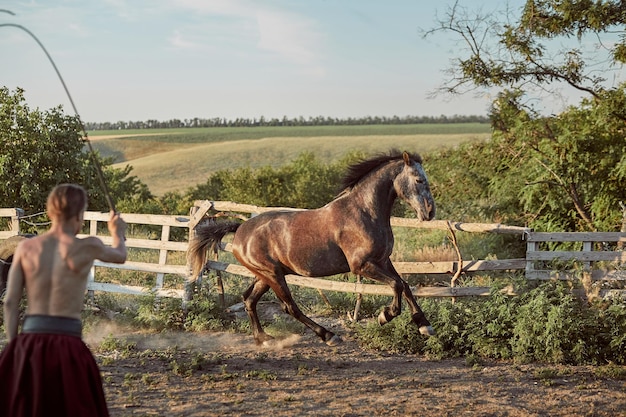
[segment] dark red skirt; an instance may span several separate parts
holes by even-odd
[[[21,333],[7,345],[0,355],[0,416],[15,417],[55,416],[96,417],[109,415],[105,400],[100,372],[92,354],[80,337],[59,334]]]

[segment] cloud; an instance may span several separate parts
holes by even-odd
[[[195,42],[191,41],[186,38],[176,29],[171,37],[168,40],[171,45],[176,48],[183,49],[198,49],[201,45]]]
[[[175,6],[186,8],[197,14],[202,14],[219,20],[219,25],[222,30],[230,35],[233,42],[249,43],[261,53],[269,53],[282,60],[300,67],[300,71],[307,73],[320,75],[324,72],[322,64],[325,36],[316,21],[300,14],[287,10],[290,3],[285,2],[283,8],[269,7],[265,4],[244,0],[231,0],[227,1],[209,0],[174,0]],[[197,40],[185,42],[181,31],[175,33],[170,39],[171,45],[183,47],[198,43],[200,36],[195,36],[186,30],[187,38]],[[200,31],[200,27],[196,26],[194,31]]]
[[[317,62],[322,37],[315,29],[315,22],[291,13],[269,11],[259,10],[256,15],[259,33],[258,47],[263,50],[275,53],[290,61],[300,64],[305,65],[311,64]]]
[[[134,15],[130,8],[128,3],[124,0],[104,0],[104,4],[114,10],[118,17],[125,20],[133,20]]]

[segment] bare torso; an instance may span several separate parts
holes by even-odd
[[[109,230],[113,238],[113,246],[104,246],[101,240],[95,237],[80,239],[76,236],[82,224],[82,215],[62,222],[53,220],[52,228],[43,235],[21,241],[16,248],[8,278],[7,289],[4,305],[4,315],[5,330],[10,340],[17,335],[20,300],[25,288],[27,297],[26,315],[40,315],[59,316],[80,319],[89,271],[95,259],[116,264],[125,262],[127,254],[124,242],[125,222],[115,213],[111,213],[111,218],[108,223]]]
[[[94,259],[93,255],[102,244],[95,238],[79,239],[73,236],[62,234],[48,233],[24,242],[20,259],[24,277],[24,284],[28,295],[27,314],[39,314],[79,318],[83,305],[84,294],[86,289],[88,274]]]

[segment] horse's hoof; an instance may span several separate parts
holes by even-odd
[[[343,339],[338,335],[333,335],[333,337],[327,341],[325,343],[329,346],[335,346],[343,343]]]
[[[430,336],[434,336],[435,334],[435,332],[431,325],[427,325],[429,326],[421,326],[419,329],[420,333],[423,335]]]
[[[381,326],[389,322],[389,320],[386,315],[385,312],[385,310],[382,310],[378,317],[378,322]]]
[[[271,336],[266,334],[262,334],[264,335],[259,337],[255,338],[255,341],[256,345],[266,347],[270,346],[272,342],[275,338]]]

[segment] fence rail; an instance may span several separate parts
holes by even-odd
[[[620,243],[626,242],[626,233],[616,232],[601,232],[597,233],[579,232],[560,232],[556,233],[536,232],[530,232],[527,237],[526,264],[525,274],[527,279],[568,279],[574,276],[586,275],[593,280],[626,280],[626,270],[622,270],[624,262],[626,262],[626,252],[621,249]],[[578,264],[578,269],[558,270],[541,268],[541,262],[572,261]],[[574,251],[549,250],[547,243],[565,242],[569,243],[576,242],[582,244],[582,250]],[[612,269],[595,267],[601,262],[614,264]],[[598,247],[612,247],[607,244],[615,244],[612,249],[606,249],[598,250]]]

